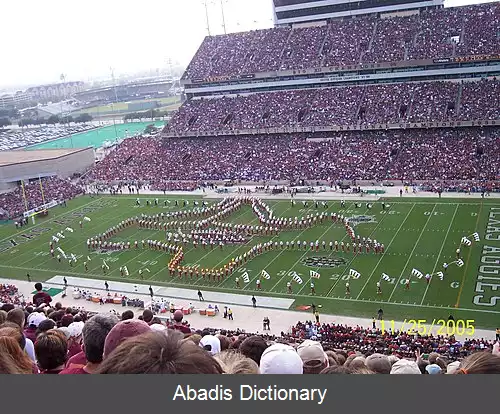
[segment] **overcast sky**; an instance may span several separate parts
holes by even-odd
[[[61,0],[2,1],[2,13],[0,19],[0,35],[3,50],[0,67],[0,87],[5,87],[41,83],[58,82],[62,72],[68,80],[88,80],[92,78],[109,75],[111,66],[117,75],[149,69],[166,68],[169,57],[186,66],[207,33],[205,8],[202,0],[87,0],[80,2]],[[227,32],[231,32],[269,27],[273,25],[271,0],[223,0]],[[223,33],[220,0],[207,0],[211,34]],[[451,6],[485,2],[480,0],[447,0],[446,5]]]

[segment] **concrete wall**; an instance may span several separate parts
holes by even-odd
[[[74,153],[60,157],[56,159],[27,162],[4,166],[0,166],[0,191],[11,188],[9,183],[41,177],[52,176],[56,175],[62,178],[70,177],[73,173],[82,173],[95,164],[94,148],[86,148]]]

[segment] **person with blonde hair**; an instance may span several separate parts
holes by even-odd
[[[477,352],[469,356],[462,360],[458,368],[453,374],[500,374],[500,356],[487,351],[482,352]]]
[[[232,351],[224,351],[224,352],[217,354],[214,358],[218,361],[222,368],[225,374],[259,374],[259,367],[255,361],[245,356],[238,352]]]
[[[24,351],[25,343],[25,339],[20,328],[16,326],[7,326],[4,324],[0,329],[0,374],[30,374],[37,373],[36,368],[30,358]]]

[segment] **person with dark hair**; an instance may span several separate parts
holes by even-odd
[[[51,319],[46,319],[40,323],[36,331],[37,339],[38,340],[39,335],[44,332],[46,332],[55,328],[56,327],[56,323]]]
[[[198,294],[197,292],[200,301],[204,301],[204,298],[202,293],[199,289],[198,292]]]
[[[251,300],[252,302],[253,307],[256,308],[256,301],[257,303],[255,296],[252,296]]]
[[[169,330],[166,334],[161,332],[150,332],[127,340],[120,345],[111,354],[101,365],[96,372],[100,374],[222,374],[223,370],[218,362],[207,352],[189,340],[182,341],[182,335]]]
[[[38,373],[35,364],[33,362],[23,350],[25,347],[25,339],[20,328],[15,323],[6,322],[0,329],[0,374],[29,374]]]
[[[60,374],[91,374],[96,371],[103,360],[104,347],[106,338],[111,329],[118,323],[118,318],[111,314],[99,314],[90,318],[83,327],[82,335],[83,337],[83,344],[82,348],[86,359],[86,364],[83,366],[76,365],[72,367],[65,368]]]
[[[183,312],[180,310],[176,310],[173,315],[174,323],[172,327],[173,329],[181,332],[185,335],[191,334],[191,329],[186,325],[182,323],[183,319]]]
[[[260,365],[260,361],[261,357],[264,352],[268,347],[268,345],[264,339],[260,336],[250,336],[244,340],[239,347],[239,351],[245,356],[251,359]]]
[[[67,339],[63,332],[53,329],[41,333],[37,338],[35,345],[35,351],[38,365],[41,374],[58,374],[64,370],[64,366],[67,358],[68,348]]]
[[[134,312],[131,310],[127,310],[122,313],[121,318],[122,321],[132,319],[134,318]]]
[[[148,309],[144,309],[142,317],[143,317],[143,321],[149,324],[151,324],[154,317],[154,315],[152,311]]]
[[[47,304],[48,305],[52,301],[52,297],[45,292],[43,291],[43,287],[42,283],[39,282],[35,284],[35,289],[37,293],[34,294],[33,299],[33,304],[37,307],[43,304]]]

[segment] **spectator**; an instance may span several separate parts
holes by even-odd
[[[86,363],[83,367],[75,364],[75,367],[66,368],[59,374],[91,374],[96,372],[103,359],[105,340],[108,334],[118,321],[118,319],[113,314],[98,314],[89,319],[85,324],[82,331],[83,341],[83,351],[85,355]],[[77,354],[74,358],[78,356]]]
[[[103,374],[222,374],[222,369],[218,362],[202,349],[190,341],[180,341],[181,334],[173,331],[168,333],[150,332],[127,340],[115,349],[100,367],[98,373]]]
[[[177,330],[181,332],[186,335],[187,335],[191,334],[191,330],[187,325],[182,323],[183,317],[183,312],[180,310],[176,310],[173,315],[174,323],[172,327],[172,329]]]
[[[500,357],[489,352],[478,352],[471,355],[466,358],[460,363],[459,368],[455,372],[455,374],[500,374]]]
[[[267,348],[262,355],[259,370],[261,374],[303,374],[303,364],[302,360],[295,350],[291,346],[283,344],[274,344]]]
[[[123,321],[127,320],[135,318],[134,317],[134,312],[131,310],[127,310],[122,313],[121,320]]]
[[[259,374],[259,367],[257,363],[252,359],[248,358],[241,354],[233,351],[225,351],[218,354],[214,357],[219,363],[222,369],[225,374]]]
[[[135,337],[140,335],[152,331],[149,325],[143,321],[137,320],[126,320],[117,323],[110,331],[106,337],[104,348],[104,358],[107,358],[112,352],[116,348],[124,341],[129,338]]]
[[[36,292],[33,297],[33,304],[38,307],[39,306],[43,304],[49,305],[52,300],[51,296],[45,292],[44,293],[42,284],[39,282],[35,284],[35,286]]]
[[[318,374],[324,369],[328,367],[328,357],[324,351],[322,346],[319,342],[310,340],[306,340],[300,344],[297,349],[297,353],[303,362],[303,370],[304,374]]]
[[[390,374],[392,366],[387,356],[377,353],[371,355],[366,358],[366,367],[372,371],[377,374]]]
[[[68,354],[68,347],[67,340],[64,333],[55,329],[51,329],[40,333],[35,344],[35,351],[38,365],[41,374],[59,374],[64,369]]]
[[[0,327],[0,374],[30,374],[38,372],[33,362],[23,350],[25,347],[25,339],[20,328],[16,327],[4,326],[6,327]]]
[[[421,374],[421,372],[416,362],[405,359],[400,359],[400,360],[393,364],[391,369],[390,374]]]
[[[201,338],[199,345],[201,347],[205,350],[212,355],[214,355],[218,354],[221,350],[220,340],[215,336],[211,335],[206,335]]]
[[[36,338],[37,330],[40,324],[47,319],[45,315],[43,313],[39,312],[34,312],[30,314],[29,315],[27,321],[27,326],[24,330],[24,335],[32,341],[33,343],[36,342]]]
[[[253,335],[247,338],[240,344],[239,350],[243,355],[251,359],[259,365],[261,360],[262,355],[268,347],[267,342],[260,336]]]

